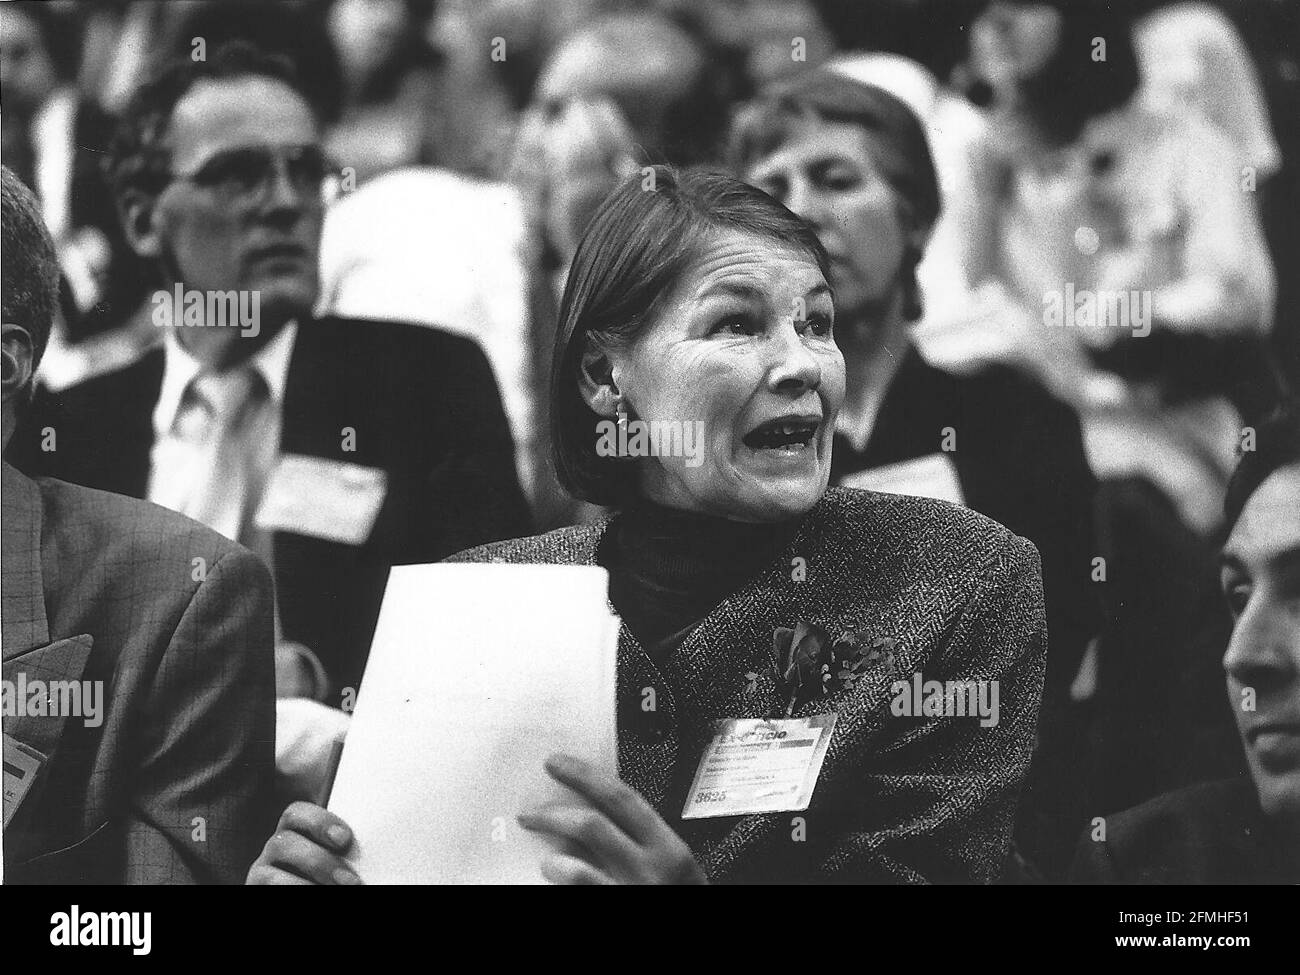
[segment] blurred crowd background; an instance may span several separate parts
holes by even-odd
[[[917,272],[924,303],[910,337],[929,364],[960,377],[1010,369],[1076,413],[1088,464],[1075,486],[1091,506],[1079,523],[1092,526],[1080,552],[1102,554],[1110,567],[1097,625],[1080,623],[1079,651],[1048,680],[1061,742],[1056,772],[1085,794],[1037,803],[1052,838],[1022,834],[1040,869],[1053,873],[1085,812],[1118,809],[1185,782],[1241,769],[1218,663],[1229,626],[1214,594],[1223,491],[1246,428],[1300,381],[1300,44],[1300,5],[1290,0],[1079,2],[1112,26],[1111,53],[1132,49],[1136,85],[1108,106],[1085,71],[1041,79],[1041,117],[1062,123],[1053,151],[1091,141],[1084,173],[1048,172],[1036,135],[999,110],[999,58],[1033,33],[1032,4],[959,0],[106,0],[0,3],[3,161],[37,191],[64,261],[64,314],[42,365],[42,382],[56,392],[128,362],[165,338],[148,314],[157,270],[126,247],[99,163],[115,120],[141,82],[167,60],[240,37],[287,56],[315,95],[333,168],[321,246],[320,315],[422,323],[475,338],[493,366],[515,442],[518,474],[539,531],[591,517],[592,510],[566,497],[547,468],[546,382],[563,276],[588,218],[612,184],[651,163],[728,167],[733,117],[756,94],[822,68],[893,93],[917,114],[930,141],[944,204]],[[1125,342],[1116,330],[1042,329],[1043,294],[1065,280],[1080,288],[1148,289],[1156,294],[1156,330]],[[1229,180],[1205,188],[1204,158],[1223,163]],[[1008,457],[1005,466],[1051,464],[1042,456]]]
[[[1018,328],[1017,289],[1030,293],[1051,267],[1035,268],[1036,252],[1017,255],[1026,270],[1001,278],[988,270],[999,245],[980,223],[979,146],[1002,135],[979,108],[981,82],[972,70],[972,29],[987,0],[550,0],[101,0],[19,0],[3,4],[3,151],[6,164],[37,190],[63,253],[69,301],[42,375],[47,385],[68,386],[162,338],[140,311],[154,285],[151,269],[126,248],[98,162],[113,122],[140,82],[171,55],[191,56],[200,37],[210,50],[237,36],[288,55],[317,98],[330,153],[343,175],[322,243],[322,312],[425,322],[476,337],[495,368],[520,450],[521,476],[544,525],[564,523],[573,514],[545,483],[535,389],[544,381],[554,294],[587,217],[614,180],[646,163],[722,164],[730,115],[763,87],[828,64],[902,97],[925,122],[944,188],[944,214],[921,267],[927,311],[915,334],[932,362],[964,371],[991,361],[1011,362],[1073,398],[1084,394],[1042,331]],[[1130,0],[1115,23],[1130,24],[1143,78],[1139,99],[1162,110],[1194,116],[1220,129],[1236,151],[1271,265],[1225,308],[1213,302],[1188,317],[1199,331],[1261,336],[1270,381],[1300,378],[1297,267],[1298,158],[1300,154],[1300,9],[1284,0],[1172,3]],[[1236,399],[1257,406],[1265,399],[1260,372],[1236,379]],[[1181,504],[1204,525],[1215,502],[1188,497]],[[1217,225],[1219,250],[1252,247]],[[1220,348],[1193,358],[1222,369]]]

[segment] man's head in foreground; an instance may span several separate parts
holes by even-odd
[[[1230,483],[1225,506],[1230,533],[1222,552],[1221,587],[1233,616],[1233,631],[1223,660],[1230,699],[1262,809],[1268,816],[1300,823],[1300,414],[1293,408],[1270,419],[1258,428],[1253,450],[1245,453]]]
[[[32,394],[36,370],[47,343],[58,304],[60,273],[55,247],[41,216],[40,206],[33,193],[6,167],[0,166],[0,198],[2,205],[0,216],[0,282],[3,292],[2,359],[3,375],[3,399],[0,447],[7,447],[22,409]]]

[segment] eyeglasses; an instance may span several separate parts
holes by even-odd
[[[275,147],[258,145],[231,148],[216,153],[193,171],[186,173],[174,173],[172,178],[211,191],[227,203],[261,202],[279,175],[284,174],[297,193],[306,196],[318,197],[325,179],[333,170],[322,150],[314,145]]]

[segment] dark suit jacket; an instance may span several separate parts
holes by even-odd
[[[1045,628],[1038,558],[1033,546],[978,514],[946,503],[832,488],[804,520],[789,550],[711,612],[658,668],[624,625],[618,647],[619,775],[644,796],[688,843],[714,882],[858,882],[991,881],[998,875],[1011,833],[1020,786],[1029,762],[1043,677]],[[714,721],[729,717],[764,717],[785,704],[769,665],[774,629],[810,622],[834,632],[862,627],[897,640],[894,663],[870,669],[852,689],[801,706],[795,716],[835,711],[839,716],[810,808],[805,812],[681,821],[682,804]],[[982,728],[977,718],[906,718],[891,714],[891,685],[920,671],[926,680],[999,680],[1000,720]],[[609,520],[596,525],[561,529],[544,535],[479,547],[452,560],[595,565]],[[644,687],[656,688],[657,711],[646,713],[640,707]],[[807,580],[792,581],[791,559],[806,558]],[[803,839],[794,817],[805,819]]]
[[[189,519],[150,504],[47,479],[33,481],[3,465],[3,674],[5,682],[63,680],[104,682],[102,724],[89,728],[84,717],[20,714],[3,718],[4,732],[48,758],[4,835],[5,877],[9,883],[240,883],[274,826],[274,683],[270,586],[266,570],[254,555]]]
[[[1110,884],[1300,884],[1300,850],[1285,850],[1261,811],[1251,778],[1242,777],[1191,786],[1163,795],[1127,811],[1105,817],[1105,840],[1094,840],[1091,828],[1080,837],[1070,879],[1077,883]]]
[[[410,325],[325,318],[301,323],[289,366],[279,451],[385,470],[388,482],[386,498],[369,538],[361,546],[288,532],[275,533],[273,568],[283,637],[305,644],[321,657],[335,692],[359,685],[390,565],[435,561],[466,547],[528,531],[528,513],[516,475],[512,438],[489,364],[474,342],[432,329]],[[157,348],[132,365],[38,400],[14,445],[22,469],[140,498],[147,492],[154,435],[152,417],[163,379],[164,352]],[[55,430],[57,450],[43,453],[38,442],[45,426]],[[344,451],[344,428],[355,430],[355,451]]]

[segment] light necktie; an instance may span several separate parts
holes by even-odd
[[[202,373],[193,380],[186,394],[187,404],[178,420],[182,427],[178,434],[198,447],[198,461],[190,487],[179,510],[233,540],[242,541],[252,514],[251,507],[261,495],[261,473],[256,462],[260,449],[261,421],[270,393],[260,373],[248,364],[218,373]]]

